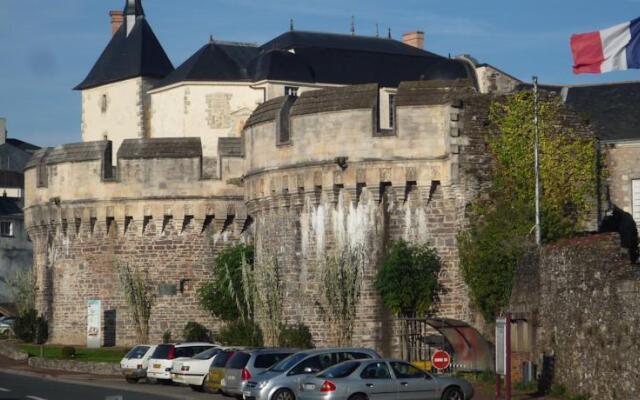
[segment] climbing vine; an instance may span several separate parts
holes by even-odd
[[[535,223],[534,135],[534,104],[532,92],[520,92],[500,102],[494,102],[490,108],[489,123],[485,138],[493,160],[491,189],[476,199],[469,207],[470,223],[468,229],[460,233],[458,240],[463,276],[469,288],[472,301],[489,322],[507,305],[510,295],[515,269],[525,247],[534,240],[531,234]],[[590,212],[595,208],[600,169],[597,163],[597,150],[595,137],[570,126],[559,97],[544,96],[539,104],[541,201],[542,239],[546,242],[569,236],[586,226]]]

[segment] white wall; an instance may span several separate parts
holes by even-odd
[[[145,120],[144,109],[147,102],[144,94],[149,84],[142,78],[135,78],[82,91],[82,138],[83,142],[108,139],[113,141],[114,155],[124,139],[145,137]]]

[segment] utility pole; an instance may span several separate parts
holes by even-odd
[[[541,244],[541,233],[540,210],[540,188],[539,143],[539,104],[538,81],[538,76],[533,76],[534,110],[534,131],[535,135],[534,144],[535,191],[535,227],[536,243],[539,247]]]

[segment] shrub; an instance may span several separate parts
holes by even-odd
[[[292,326],[284,326],[281,328],[278,340],[279,346],[292,348],[305,349],[314,348],[313,339],[312,335],[309,329],[306,325],[300,323]]]
[[[36,337],[37,323],[38,318],[37,311],[33,309],[30,309],[25,312],[17,317],[14,323],[13,328],[14,333],[19,340],[29,343],[33,342]]]
[[[75,357],[76,353],[76,349],[74,347],[70,346],[64,346],[61,351],[63,359],[64,358],[71,358]]]
[[[251,295],[245,291],[247,285],[246,278],[253,271],[254,255],[253,247],[240,244],[223,250],[215,257],[215,267],[213,271],[213,279],[198,290],[198,295],[200,303],[203,308],[224,321],[234,321],[238,319],[251,319],[252,307]]]
[[[410,244],[403,240],[393,242],[388,254],[384,259],[376,277],[375,286],[386,307],[396,315],[407,317],[422,317],[430,314],[433,310],[438,301],[438,276],[441,266],[441,261],[435,250],[424,245],[416,245]]]
[[[202,325],[193,321],[189,321],[183,329],[183,336],[185,341],[194,342],[208,342],[212,340],[212,336],[210,331]]]
[[[259,326],[253,322],[238,320],[236,321],[230,322],[225,325],[216,336],[218,342],[224,345],[240,346],[255,347],[259,347],[263,346],[263,337],[262,332]]]
[[[172,339],[172,335],[171,330],[167,330],[163,333],[162,340],[162,341],[164,344],[171,343]]]

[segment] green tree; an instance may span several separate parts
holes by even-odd
[[[388,254],[383,260],[376,277],[375,286],[382,299],[385,306],[396,315],[406,317],[424,316],[430,314],[437,304],[439,287],[438,276],[441,266],[441,261],[435,250],[424,245],[412,245],[403,240],[393,242]]]
[[[488,130],[485,135],[488,149],[493,157],[492,187],[476,199],[469,209],[470,221],[469,228],[459,234],[458,243],[463,277],[469,288],[472,301],[488,322],[490,321],[508,304],[515,270],[525,248],[533,239],[530,235],[535,223],[534,197],[535,191],[533,142],[534,144],[534,108],[533,95],[528,92],[521,92],[491,106]],[[596,204],[597,185],[600,181],[600,167],[597,163],[596,140],[587,130],[567,126],[568,115],[558,97],[543,96],[539,104],[542,239],[546,242],[569,236],[583,228]]]
[[[240,319],[247,322],[253,318],[253,303],[251,290],[253,273],[254,253],[253,247],[242,244],[237,245],[222,250],[215,259],[215,266],[213,270],[213,279],[198,290],[199,301],[203,308],[224,321],[234,321]]]

